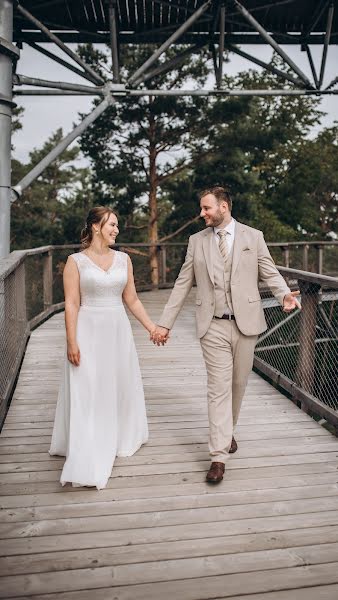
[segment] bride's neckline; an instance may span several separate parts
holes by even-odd
[[[113,256],[112,261],[110,265],[107,269],[105,269],[101,267],[84,252],[85,251],[79,252],[83,255],[97,268],[105,273],[108,273],[114,265],[115,263],[116,256],[116,252],[115,249],[113,252]]]

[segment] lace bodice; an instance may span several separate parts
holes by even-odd
[[[127,259],[127,254],[119,251],[115,251],[113,263],[107,271],[96,265],[87,255],[82,252],[75,253],[71,255],[72,259],[76,262],[80,276],[80,288],[81,306],[86,306],[109,307],[122,305],[122,293],[126,285],[128,276]]]

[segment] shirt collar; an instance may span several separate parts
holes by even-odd
[[[235,220],[232,218],[229,224],[224,228],[214,227],[214,233],[217,234],[218,232],[223,230],[228,232],[229,234],[233,236],[234,235],[235,225]]]

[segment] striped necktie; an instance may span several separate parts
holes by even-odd
[[[226,239],[226,236],[228,233],[228,231],[224,230],[224,229],[217,232],[217,234],[220,238],[219,245],[219,249],[222,256],[224,260],[225,263],[228,257],[228,247]]]

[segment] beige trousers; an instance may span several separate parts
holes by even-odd
[[[257,336],[245,336],[239,330],[235,322],[221,319],[213,319],[207,333],[200,340],[207,372],[208,407],[209,425],[209,453],[212,461],[225,463],[229,457],[229,451],[235,426],[236,426],[248,378],[252,368]]]

